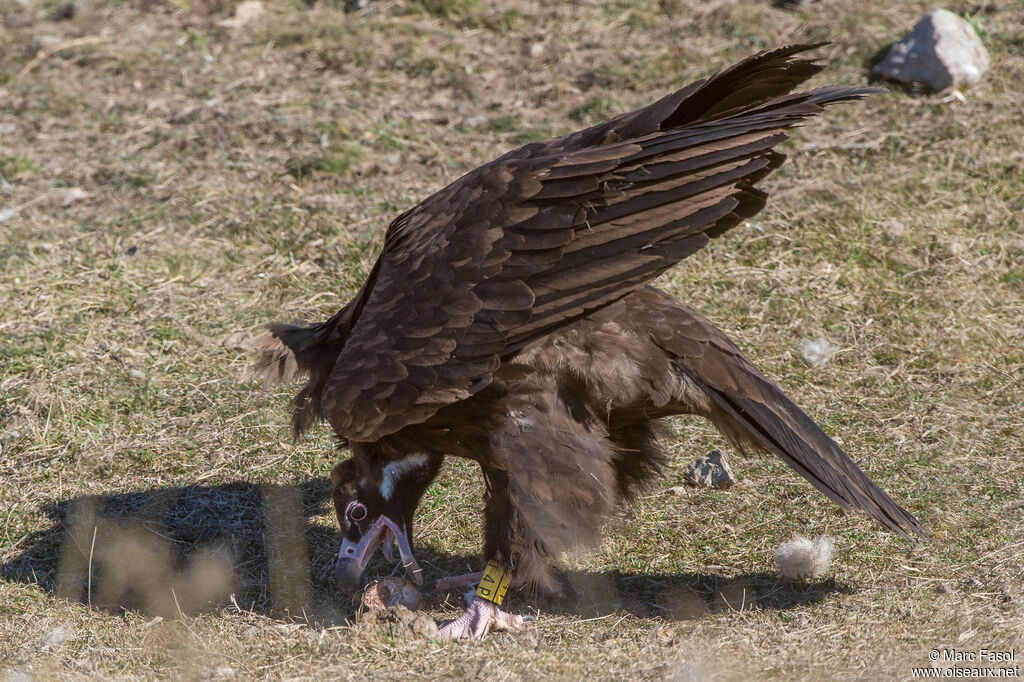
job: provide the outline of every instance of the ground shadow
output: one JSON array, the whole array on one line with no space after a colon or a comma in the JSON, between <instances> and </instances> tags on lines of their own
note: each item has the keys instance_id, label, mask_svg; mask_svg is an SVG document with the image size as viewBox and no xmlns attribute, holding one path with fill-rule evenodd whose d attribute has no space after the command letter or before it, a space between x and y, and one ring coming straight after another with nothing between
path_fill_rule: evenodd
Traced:
<instances>
[{"instance_id":1,"label":"ground shadow","mask_svg":"<svg viewBox=\"0 0 1024 682\"><path fill-rule=\"evenodd\" d=\"M55 596L111 610L132 609L167 617L215 608L234 603L240 609L276 615L313 616L330 621L345 618L352 610L348 600L335 599L329 588L336 528L310 520L324 513L332 489L329 479L317 478L298 485L263 485L241 482L212 486L184 486L115 494L82 496L47 505L41 509L54 523L50 528L34 533L20 542L23 551L0 566L0 575L6 580L36 584Z\"/></svg>"},{"instance_id":2,"label":"ground shadow","mask_svg":"<svg viewBox=\"0 0 1024 682\"><path fill-rule=\"evenodd\" d=\"M509 609L523 614L534 609L544 612L597 618L617 613L626 613L643 618L658 617L671 620L685 620L700 617L708 613L760 609L785 610L822 601L832 594L850 594L856 590L853 586L833 579L799 582L784 581L777 573L761 572L653 574L616 571L565 571L559 576L564 595L559 598L543 598L523 592L510 592ZM441 574L458 573L463 558L438 555L430 556L428 547L419 552L432 564L452 566ZM460 604L459 590L451 590L446 594L450 604ZM435 596L438 601L445 601L445 595ZM478 562L477 557L469 557L471 561Z\"/></svg>"},{"instance_id":3,"label":"ground shadow","mask_svg":"<svg viewBox=\"0 0 1024 682\"><path fill-rule=\"evenodd\" d=\"M868 75L869 82L880 83L886 82L886 79L875 71L875 67L879 65L884 60L895 43L888 43L866 57L862 62L862 66Z\"/></svg>"},{"instance_id":4,"label":"ground shadow","mask_svg":"<svg viewBox=\"0 0 1024 682\"><path fill-rule=\"evenodd\" d=\"M356 605L332 587L332 568L338 541L336 528L314 520L328 511L331 488L329 480L320 477L298 485L260 485L242 482L213 486L191 486L72 498L42 508L54 525L23 539L21 552L0 566L4 580L35 584L55 596L114 611L128 609L168 617L233 605L242 610L330 625L352 621ZM653 575L616 572L573 571L563 573L564 599L540 599L527 594L512 594L511 608L597 617L622 612L642 617L686 619L717 611L756 609L787 609L824 599L831 593L853 591L830 580L799 585L787 584L771 573ZM424 595L431 606L461 605L459 590L440 592L431 589L435 579L476 569L479 557L436 552L428 542L416 552L428 580ZM369 575L389 568L378 563L369 567Z\"/></svg>"}]
</instances>

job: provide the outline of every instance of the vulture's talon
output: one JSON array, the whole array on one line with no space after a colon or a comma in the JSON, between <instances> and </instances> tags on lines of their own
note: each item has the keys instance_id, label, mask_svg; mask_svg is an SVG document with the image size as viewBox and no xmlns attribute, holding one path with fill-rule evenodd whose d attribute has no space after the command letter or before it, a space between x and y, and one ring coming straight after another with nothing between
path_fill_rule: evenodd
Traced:
<instances>
[{"instance_id":1,"label":"vulture's talon","mask_svg":"<svg viewBox=\"0 0 1024 682\"><path fill-rule=\"evenodd\" d=\"M503 611L496 604L477 597L460 617L443 625L440 629L440 637L446 640L469 639L479 640L491 631L515 631L522 627L525 617Z\"/></svg>"}]
</instances>

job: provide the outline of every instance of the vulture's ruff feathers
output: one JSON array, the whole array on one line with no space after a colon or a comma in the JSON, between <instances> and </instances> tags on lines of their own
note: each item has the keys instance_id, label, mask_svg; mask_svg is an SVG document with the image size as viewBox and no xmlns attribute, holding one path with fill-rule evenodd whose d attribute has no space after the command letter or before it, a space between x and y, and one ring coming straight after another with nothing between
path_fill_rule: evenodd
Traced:
<instances>
[{"instance_id":1,"label":"vulture's ruff feathers","mask_svg":"<svg viewBox=\"0 0 1024 682\"><path fill-rule=\"evenodd\" d=\"M412 513L447 454L478 461L487 485L484 559L498 561L512 575L512 584L557 589L551 569L562 551L596 541L605 514L655 474L664 458L657 444L657 419L674 414L704 415L739 446L775 453L842 508L862 511L900 535L924 534L921 524L875 485L807 415L755 369L721 331L684 304L647 285L662 272L764 207L766 195L754 185L785 160L774 148L787 138L787 130L820 113L825 104L864 97L880 89L842 86L791 92L821 67L798 54L815 46L797 45L759 54L638 110L564 137L528 144L470 172L395 219L387 230L381 255L355 298L326 322L312 326L277 325L258 343L256 369L269 381L308 373L308 382L295 399L294 424L297 435L315 419L325 418L354 455L334 470L334 501L346 546L355 557L374 550L365 534L377 517L391 518L398 533L411 536ZM350 580L363 569L341 557L336 574ZM347 516L354 501L369 513L362 519Z\"/></svg>"}]
</instances>

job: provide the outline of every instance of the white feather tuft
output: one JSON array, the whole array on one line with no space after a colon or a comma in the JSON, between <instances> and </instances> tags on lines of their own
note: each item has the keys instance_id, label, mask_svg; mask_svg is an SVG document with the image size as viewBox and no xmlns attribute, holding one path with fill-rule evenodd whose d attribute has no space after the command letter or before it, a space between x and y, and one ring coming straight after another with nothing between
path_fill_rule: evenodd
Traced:
<instances>
[{"instance_id":1,"label":"white feather tuft","mask_svg":"<svg viewBox=\"0 0 1024 682\"><path fill-rule=\"evenodd\" d=\"M797 535L792 539L782 543L776 550L774 556L777 567L784 578L791 581L796 581L823 576L830 566L834 549L833 541L828 536L820 536L812 540L806 537Z\"/></svg>"},{"instance_id":2,"label":"white feather tuft","mask_svg":"<svg viewBox=\"0 0 1024 682\"><path fill-rule=\"evenodd\" d=\"M425 454L417 454L390 463L384 467L382 472L381 495L385 500L389 500L394 493L396 482L412 470L422 467L426 463L428 458Z\"/></svg>"},{"instance_id":3,"label":"white feather tuft","mask_svg":"<svg viewBox=\"0 0 1024 682\"><path fill-rule=\"evenodd\" d=\"M806 338L801 340L801 348L804 359L810 367L820 367L827 363L836 352L839 349L822 336L816 339L810 339Z\"/></svg>"}]
</instances>

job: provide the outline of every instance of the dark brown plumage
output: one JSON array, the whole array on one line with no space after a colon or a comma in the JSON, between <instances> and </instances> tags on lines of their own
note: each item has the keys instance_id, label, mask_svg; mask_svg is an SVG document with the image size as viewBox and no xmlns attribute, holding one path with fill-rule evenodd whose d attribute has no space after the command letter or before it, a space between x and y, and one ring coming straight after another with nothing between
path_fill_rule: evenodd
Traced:
<instances>
[{"instance_id":1,"label":"dark brown plumage","mask_svg":"<svg viewBox=\"0 0 1024 682\"><path fill-rule=\"evenodd\" d=\"M797 55L811 46L794 46L756 55L715 76L689 86L649 106L563 138L529 144L472 171L396 219L388 229L381 255L356 298L326 322L314 326L275 326L259 345L258 369L271 380L308 372L309 380L295 400L295 432L324 417L354 456L335 472L335 503L348 551L358 553L361 571L369 533L390 545L388 534L409 536L413 510L447 454L478 460L487 483L485 559L497 559L512 575L512 582L552 589L551 566L564 549L595 539L606 511L659 468L655 419L674 414L703 414L740 446L774 452L843 508L861 510L899 534L923 532L918 522L875 486L813 421L764 378L722 333L684 304L646 286L657 275L763 207L766 196L753 185L784 160L774 149L790 129L834 101L859 98L876 90L841 86L789 93L821 67Z\"/></svg>"}]
</instances>

